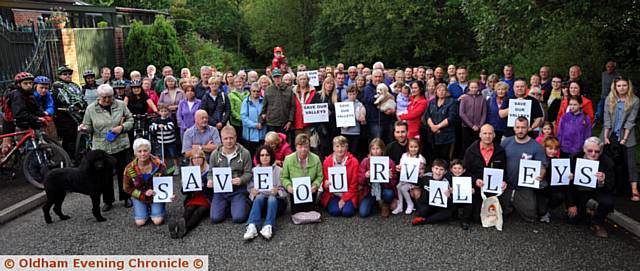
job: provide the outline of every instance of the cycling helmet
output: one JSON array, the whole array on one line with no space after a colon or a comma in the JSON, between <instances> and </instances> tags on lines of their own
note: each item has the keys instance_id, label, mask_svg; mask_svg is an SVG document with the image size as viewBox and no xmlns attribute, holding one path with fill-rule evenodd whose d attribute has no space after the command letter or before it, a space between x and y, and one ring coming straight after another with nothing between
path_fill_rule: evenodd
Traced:
<instances>
[{"instance_id":1,"label":"cycling helmet","mask_svg":"<svg viewBox=\"0 0 640 271\"><path fill-rule=\"evenodd\" d=\"M89 69L87 71L86 69L83 73L83 78L85 78L89 76L91 76L95 77L97 75L92 71L94 70Z\"/></svg>"},{"instance_id":2,"label":"cycling helmet","mask_svg":"<svg viewBox=\"0 0 640 271\"><path fill-rule=\"evenodd\" d=\"M15 78L15 83L17 84L23 81L28 80L34 80L34 76L30 73L26 72L21 72L17 74L16 73L14 80Z\"/></svg>"},{"instance_id":3,"label":"cycling helmet","mask_svg":"<svg viewBox=\"0 0 640 271\"><path fill-rule=\"evenodd\" d=\"M48 77L44 76L37 76L34 81L35 84L39 84L48 85L50 84L50 81Z\"/></svg>"},{"instance_id":4,"label":"cycling helmet","mask_svg":"<svg viewBox=\"0 0 640 271\"><path fill-rule=\"evenodd\" d=\"M283 53L283 49L280 47L278 46L274 48L274 53L278 52Z\"/></svg>"},{"instance_id":5,"label":"cycling helmet","mask_svg":"<svg viewBox=\"0 0 640 271\"><path fill-rule=\"evenodd\" d=\"M116 89L117 88L126 88L126 84L124 80L117 80L113 82L112 87L112 88Z\"/></svg>"},{"instance_id":6,"label":"cycling helmet","mask_svg":"<svg viewBox=\"0 0 640 271\"><path fill-rule=\"evenodd\" d=\"M63 65L57 68L57 74L59 75L63 73L64 72L69 72L73 73L73 68L72 70L69 66L65 65Z\"/></svg>"},{"instance_id":7,"label":"cycling helmet","mask_svg":"<svg viewBox=\"0 0 640 271\"><path fill-rule=\"evenodd\" d=\"M142 86L142 82L139 80L133 80L132 82L131 80L130 86L131 88L136 87L140 87Z\"/></svg>"}]
</instances>

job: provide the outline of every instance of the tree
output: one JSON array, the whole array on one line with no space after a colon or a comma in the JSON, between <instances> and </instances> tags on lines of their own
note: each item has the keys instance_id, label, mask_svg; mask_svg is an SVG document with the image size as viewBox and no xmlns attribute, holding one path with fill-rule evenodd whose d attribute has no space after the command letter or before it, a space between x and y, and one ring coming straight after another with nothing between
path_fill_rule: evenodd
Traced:
<instances>
[{"instance_id":1,"label":"tree","mask_svg":"<svg viewBox=\"0 0 640 271\"><path fill-rule=\"evenodd\" d=\"M125 44L125 48L127 56L127 65L129 70L144 70L148 64L153 64L159 67L166 66L170 66L178 69L186 66L186 60L184 54L178 43L175 30L171 23L162 16L156 16L154 23L150 27L144 26L138 22L134 22L128 35Z\"/></svg>"}]
</instances>

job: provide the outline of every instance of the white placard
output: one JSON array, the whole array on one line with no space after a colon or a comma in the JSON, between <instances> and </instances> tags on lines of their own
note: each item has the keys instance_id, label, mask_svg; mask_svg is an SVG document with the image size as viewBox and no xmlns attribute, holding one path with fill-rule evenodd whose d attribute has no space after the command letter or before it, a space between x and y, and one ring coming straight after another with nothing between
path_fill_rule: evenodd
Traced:
<instances>
[{"instance_id":1,"label":"white placard","mask_svg":"<svg viewBox=\"0 0 640 271\"><path fill-rule=\"evenodd\" d=\"M253 170L253 180L254 186L257 191L264 192L270 192L273 187L273 167L255 167L251 170Z\"/></svg>"},{"instance_id":2,"label":"white placard","mask_svg":"<svg viewBox=\"0 0 640 271\"><path fill-rule=\"evenodd\" d=\"M429 180L429 205L446 208L448 199L446 192L448 190L449 184L447 181L443 181Z\"/></svg>"},{"instance_id":3,"label":"white placard","mask_svg":"<svg viewBox=\"0 0 640 271\"><path fill-rule=\"evenodd\" d=\"M370 183L390 183L390 175L389 156L370 156L369 160L370 164L369 171L369 179Z\"/></svg>"},{"instance_id":4,"label":"white placard","mask_svg":"<svg viewBox=\"0 0 640 271\"><path fill-rule=\"evenodd\" d=\"M213 193L220 193L233 192L232 181L232 172L230 167L215 167L211 168L213 180Z\"/></svg>"},{"instance_id":5,"label":"white placard","mask_svg":"<svg viewBox=\"0 0 640 271\"><path fill-rule=\"evenodd\" d=\"M171 197L174 193L173 192L173 177L153 177L153 190L155 193L153 199L153 203L162 203L171 202Z\"/></svg>"},{"instance_id":6,"label":"white placard","mask_svg":"<svg viewBox=\"0 0 640 271\"><path fill-rule=\"evenodd\" d=\"M328 103L315 103L313 104L305 104L301 105L302 109L304 123L315 123L326 122L330 121L328 116L329 114ZM293 108L290 110L294 110Z\"/></svg>"},{"instance_id":7,"label":"white placard","mask_svg":"<svg viewBox=\"0 0 640 271\"><path fill-rule=\"evenodd\" d=\"M570 183L569 176L571 172L570 165L570 159L551 159L551 176L550 185L553 186L569 185ZM550 173L545 173L548 174Z\"/></svg>"},{"instance_id":8,"label":"white placard","mask_svg":"<svg viewBox=\"0 0 640 271\"><path fill-rule=\"evenodd\" d=\"M421 159L419 158L412 158L406 157L401 160L401 166L400 177L399 181L407 182L410 183L417 184L418 180L418 175L419 175Z\"/></svg>"},{"instance_id":9,"label":"white placard","mask_svg":"<svg viewBox=\"0 0 640 271\"><path fill-rule=\"evenodd\" d=\"M523 187L527 187L537 189L540 187L540 181L536 178L540 176L541 166L541 162L536 160L527 160L521 159L520 161L518 175L518 186Z\"/></svg>"},{"instance_id":10,"label":"white placard","mask_svg":"<svg viewBox=\"0 0 640 271\"><path fill-rule=\"evenodd\" d=\"M311 181L309 176L305 177L293 178L292 181L294 204L308 203L312 202Z\"/></svg>"},{"instance_id":11,"label":"white placard","mask_svg":"<svg viewBox=\"0 0 640 271\"><path fill-rule=\"evenodd\" d=\"M185 192L202 191L202 181L201 174L199 166L186 166L181 168L181 176L182 190Z\"/></svg>"},{"instance_id":12,"label":"white placard","mask_svg":"<svg viewBox=\"0 0 640 271\"><path fill-rule=\"evenodd\" d=\"M312 86L316 87L320 85L319 80L318 70L311 70L311 71L307 71L305 72L306 74L309 78L309 84Z\"/></svg>"},{"instance_id":13,"label":"white placard","mask_svg":"<svg viewBox=\"0 0 640 271\"><path fill-rule=\"evenodd\" d=\"M471 177L452 177L452 187L453 191L452 195L453 203L463 203L472 204L472 181Z\"/></svg>"},{"instance_id":14,"label":"white placard","mask_svg":"<svg viewBox=\"0 0 640 271\"><path fill-rule=\"evenodd\" d=\"M526 117L531 123L531 106L532 102L529 100L516 99L514 98L509 100L509 107L507 123L507 127L514 127L515 120L519 117L522 116Z\"/></svg>"},{"instance_id":15,"label":"white placard","mask_svg":"<svg viewBox=\"0 0 640 271\"><path fill-rule=\"evenodd\" d=\"M350 101L346 102L341 102L335 103L336 121L336 127L351 127L356 126L356 119L355 112L354 103Z\"/></svg>"},{"instance_id":16,"label":"white placard","mask_svg":"<svg viewBox=\"0 0 640 271\"><path fill-rule=\"evenodd\" d=\"M346 167L344 166L337 166L333 167L329 167L327 170L327 175L328 173L327 179L329 183L329 193L343 193L348 191L348 183Z\"/></svg>"},{"instance_id":17,"label":"white placard","mask_svg":"<svg viewBox=\"0 0 640 271\"><path fill-rule=\"evenodd\" d=\"M574 178L573 184L579 186L587 187L592 188L596 188L597 184L596 172L597 174L599 166L599 161L590 160L579 158L576 161L575 169Z\"/></svg>"},{"instance_id":18,"label":"white placard","mask_svg":"<svg viewBox=\"0 0 640 271\"><path fill-rule=\"evenodd\" d=\"M504 177L504 169L484 168L483 175L483 183L482 192L499 194L502 193L502 185Z\"/></svg>"}]
</instances>

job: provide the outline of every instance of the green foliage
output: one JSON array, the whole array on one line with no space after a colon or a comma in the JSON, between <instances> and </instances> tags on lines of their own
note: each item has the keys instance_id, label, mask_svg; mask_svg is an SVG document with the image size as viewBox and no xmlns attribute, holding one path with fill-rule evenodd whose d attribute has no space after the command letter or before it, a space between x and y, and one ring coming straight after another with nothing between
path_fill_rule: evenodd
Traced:
<instances>
[{"instance_id":1,"label":"green foliage","mask_svg":"<svg viewBox=\"0 0 640 271\"><path fill-rule=\"evenodd\" d=\"M187 60L187 66L192 72L192 74L198 74L201 66L208 65L215 65L220 71L231 70L236 70L245 65L245 61L235 54L224 51L221 47L213 42L200 37L197 33L190 33L183 38L181 45L184 50Z\"/></svg>"},{"instance_id":2,"label":"green foliage","mask_svg":"<svg viewBox=\"0 0 640 271\"><path fill-rule=\"evenodd\" d=\"M97 27L100 28L104 28L108 27L108 22L104 21L101 21L97 23Z\"/></svg>"},{"instance_id":3,"label":"green foliage","mask_svg":"<svg viewBox=\"0 0 640 271\"><path fill-rule=\"evenodd\" d=\"M86 2L101 6L122 7L127 7L147 9L154 9L158 10L167 9L169 6L169 0L85 0Z\"/></svg>"},{"instance_id":4,"label":"green foliage","mask_svg":"<svg viewBox=\"0 0 640 271\"><path fill-rule=\"evenodd\" d=\"M178 43L175 30L171 23L162 16L157 16L154 22L151 26L145 26L138 22L134 22L128 34L125 44L125 49L127 57L127 70L144 70L148 64L153 64L159 67L168 65L177 69L186 65L186 60L183 52Z\"/></svg>"}]
</instances>

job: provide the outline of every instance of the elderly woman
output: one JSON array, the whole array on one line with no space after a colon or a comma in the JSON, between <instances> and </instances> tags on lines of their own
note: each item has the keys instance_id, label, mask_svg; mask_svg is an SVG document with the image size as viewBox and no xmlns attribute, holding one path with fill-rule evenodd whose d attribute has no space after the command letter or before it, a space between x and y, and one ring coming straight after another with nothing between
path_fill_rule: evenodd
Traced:
<instances>
[{"instance_id":1,"label":"elderly woman","mask_svg":"<svg viewBox=\"0 0 640 271\"><path fill-rule=\"evenodd\" d=\"M196 94L195 89L193 85L188 84L184 86L185 99L181 100L178 106L177 113L176 115L178 124L180 128L180 138L183 138L184 132L195 124L195 112L200 108L201 100L196 98Z\"/></svg>"},{"instance_id":2,"label":"elderly woman","mask_svg":"<svg viewBox=\"0 0 640 271\"><path fill-rule=\"evenodd\" d=\"M244 98L240 106L240 113L242 124L240 129L243 129L242 136L246 146L249 150L252 157L254 156L256 150L264 141L265 135L267 131L267 128L260 116L263 104L263 99L260 95L260 90L258 84L255 83L251 85L250 91L250 95Z\"/></svg>"},{"instance_id":3,"label":"elderly woman","mask_svg":"<svg viewBox=\"0 0 640 271\"><path fill-rule=\"evenodd\" d=\"M230 212L233 223L242 223L246 221L249 210L247 185L252 181L252 166L249 152L241 145L237 143L237 136L235 130L232 126L227 125L221 129L222 147L213 152L210 157L209 163L213 168L222 167L227 167L231 168L231 174L232 192L226 192L222 193L215 191L211 203L211 209L210 218L213 223L218 223L226 220L226 214ZM207 187L212 188L215 176L209 174Z\"/></svg>"},{"instance_id":4,"label":"elderly woman","mask_svg":"<svg viewBox=\"0 0 640 271\"><path fill-rule=\"evenodd\" d=\"M323 177L323 167L319 157L315 154L310 152L310 147L309 136L303 133L296 136L295 140L296 152L291 155L289 155L285 158L281 175L281 183L288 190L291 207L291 214L294 215L299 212L304 212L315 211L315 201L317 197L317 192L322 183ZM309 203L294 204L294 200L293 179L300 177L309 177L311 181L311 192L313 201Z\"/></svg>"},{"instance_id":5,"label":"elderly woman","mask_svg":"<svg viewBox=\"0 0 640 271\"><path fill-rule=\"evenodd\" d=\"M150 216L152 221L155 225L159 225L163 224L166 213L165 203L154 203L153 200L156 191L153 190L153 178L157 176L161 176L165 175L166 168L160 159L151 154L151 145L149 141L142 138L134 140L133 148L135 159L126 166L123 183L124 191L131 196L133 203L133 212L135 223L138 227L145 226Z\"/></svg>"},{"instance_id":6,"label":"elderly woman","mask_svg":"<svg viewBox=\"0 0 640 271\"><path fill-rule=\"evenodd\" d=\"M290 146L287 141L287 137L285 134L276 132L275 131L271 131L266 133L265 137L264 144L270 147L274 151L275 159L275 164L281 167L283 166L283 162L286 156L287 156L293 152ZM258 163L257 157L254 157L254 165L257 165Z\"/></svg>"},{"instance_id":7,"label":"elderly woman","mask_svg":"<svg viewBox=\"0 0 640 271\"><path fill-rule=\"evenodd\" d=\"M79 128L86 130L92 133L93 149L104 150L116 159L116 173L118 178L119 194L119 200L124 201L124 206L128 208L132 206L129 196L123 189L123 174L128 158L128 150L130 146L130 142L126 132L132 129L133 125L133 121L132 114L123 102L114 99L114 92L112 87L106 84L98 86L97 92L98 98L97 102L91 104L86 110L83 121ZM111 209L115 198L113 194L113 188L107 188L107 192L103 198L105 205L102 211L107 211Z\"/></svg>"},{"instance_id":8,"label":"elderly woman","mask_svg":"<svg viewBox=\"0 0 640 271\"><path fill-rule=\"evenodd\" d=\"M142 88L143 90L152 101L157 108L159 97L156 92L152 89L152 80L146 77L142 79ZM149 107L148 108L147 113L154 113L153 108Z\"/></svg>"},{"instance_id":9,"label":"elderly woman","mask_svg":"<svg viewBox=\"0 0 640 271\"><path fill-rule=\"evenodd\" d=\"M614 165L612 160L603 153L603 143L598 137L591 137L584 141L583 152L575 157L599 162L598 168L596 174L597 183L595 188L589 188L581 186L571 185L569 188L570 191L566 199L567 213L570 223L578 223L587 218L587 203L590 199L594 199L599 203L591 220L591 228L596 236L604 238L609 237L604 225L604 221L608 214L614 211L614 198L613 194L615 187ZM571 168L575 168L576 159L574 157ZM569 174L569 179L575 182L573 174Z\"/></svg>"},{"instance_id":10,"label":"elderly woman","mask_svg":"<svg viewBox=\"0 0 640 271\"><path fill-rule=\"evenodd\" d=\"M161 93L159 97L158 104L165 104L169 106L169 108L172 112L176 112L178 107L179 102L185 98L184 92L177 86L177 81L175 77L171 76L164 77L165 89Z\"/></svg>"},{"instance_id":11,"label":"elderly woman","mask_svg":"<svg viewBox=\"0 0 640 271\"><path fill-rule=\"evenodd\" d=\"M605 101L603 139L606 144L617 143L623 146L627 157L627 165L632 195L631 200L635 202L640 201L640 193L637 186L638 178L638 174L636 164L636 137L635 130L637 113L640 107L640 102L638 98L635 94L631 82L627 78L619 77L614 80L611 90Z\"/></svg>"}]
</instances>

